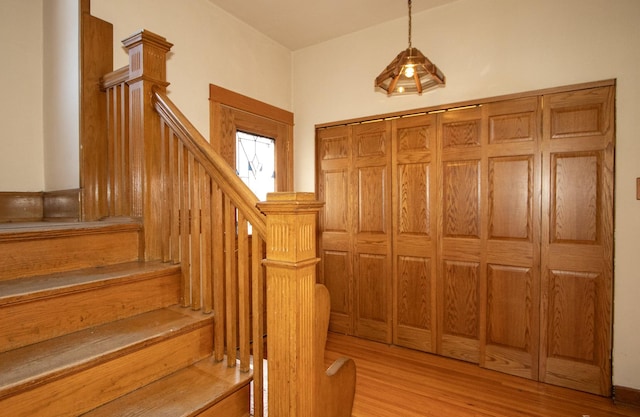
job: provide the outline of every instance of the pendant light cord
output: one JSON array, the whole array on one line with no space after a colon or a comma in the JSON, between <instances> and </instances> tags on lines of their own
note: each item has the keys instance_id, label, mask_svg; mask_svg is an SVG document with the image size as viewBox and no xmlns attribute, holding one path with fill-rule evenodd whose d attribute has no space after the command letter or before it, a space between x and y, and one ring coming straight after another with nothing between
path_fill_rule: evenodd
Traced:
<instances>
[{"instance_id":1,"label":"pendant light cord","mask_svg":"<svg viewBox=\"0 0 640 417\"><path fill-rule=\"evenodd\" d=\"M411 11L412 1L408 0L408 42L410 50L412 47L411 35L412 33L412 26Z\"/></svg>"}]
</instances>

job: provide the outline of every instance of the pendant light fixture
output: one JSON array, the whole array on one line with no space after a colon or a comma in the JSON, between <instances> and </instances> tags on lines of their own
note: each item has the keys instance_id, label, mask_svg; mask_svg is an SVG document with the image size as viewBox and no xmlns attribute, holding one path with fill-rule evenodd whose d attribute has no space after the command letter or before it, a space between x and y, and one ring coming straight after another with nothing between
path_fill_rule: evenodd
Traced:
<instances>
[{"instance_id":1,"label":"pendant light fixture","mask_svg":"<svg viewBox=\"0 0 640 417\"><path fill-rule=\"evenodd\" d=\"M445 76L437 67L416 48L412 47L411 38L412 27L411 20L411 0L408 0L408 48L398 54L395 58L375 80L375 86L385 91L388 95L414 93L420 94L425 91L441 85L445 85Z\"/></svg>"}]
</instances>

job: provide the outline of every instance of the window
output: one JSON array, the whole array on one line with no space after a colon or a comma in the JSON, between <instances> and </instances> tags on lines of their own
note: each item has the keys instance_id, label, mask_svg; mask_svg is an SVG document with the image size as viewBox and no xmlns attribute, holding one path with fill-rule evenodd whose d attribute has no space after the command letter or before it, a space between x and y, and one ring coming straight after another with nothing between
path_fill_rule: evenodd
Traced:
<instances>
[{"instance_id":1,"label":"window","mask_svg":"<svg viewBox=\"0 0 640 417\"><path fill-rule=\"evenodd\" d=\"M264 201L266 200L267 193L275 191L275 140L271 138L255 135L246 132L238 131L236 135L236 171L238 175L248 187L252 190L259 200Z\"/></svg>"},{"instance_id":2,"label":"window","mask_svg":"<svg viewBox=\"0 0 640 417\"><path fill-rule=\"evenodd\" d=\"M212 146L238 173L242 178L256 183L258 172L254 171L249 175L248 169L252 163L257 167L262 163L262 174L266 163L260 155L254 163L253 146L260 147L265 146L264 141L270 141L273 154L271 163L273 167L272 178L274 188L269 191L293 191L293 114L284 110L211 84L210 89L210 134ZM262 202L266 199L266 191L253 191ZM246 158L244 169L237 169L240 156ZM243 136L242 145L248 156L237 155L244 151L237 142ZM251 178L255 173L256 177Z\"/></svg>"}]
</instances>

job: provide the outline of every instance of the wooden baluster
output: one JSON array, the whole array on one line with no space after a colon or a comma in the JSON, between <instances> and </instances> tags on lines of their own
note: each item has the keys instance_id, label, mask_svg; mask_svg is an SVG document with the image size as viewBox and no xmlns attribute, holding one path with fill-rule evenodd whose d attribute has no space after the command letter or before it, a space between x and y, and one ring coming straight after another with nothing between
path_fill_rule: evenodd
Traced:
<instances>
[{"instance_id":1,"label":"wooden baluster","mask_svg":"<svg viewBox=\"0 0 640 417\"><path fill-rule=\"evenodd\" d=\"M224 245L224 200L223 193L215 182L213 185L212 207L213 219L212 225L213 229L212 236L213 249L212 258L213 289L214 321L214 356L216 361L222 361L225 353L225 315L226 311L225 302L225 274Z\"/></svg>"},{"instance_id":2,"label":"wooden baluster","mask_svg":"<svg viewBox=\"0 0 640 417\"><path fill-rule=\"evenodd\" d=\"M201 286L200 267L201 255L200 250L201 248L200 241L200 172L199 163L195 162L193 154L189 152L190 192L190 215L190 240L191 244L190 249L190 258L191 306L193 310L199 310L201 307Z\"/></svg>"},{"instance_id":3,"label":"wooden baluster","mask_svg":"<svg viewBox=\"0 0 640 417\"><path fill-rule=\"evenodd\" d=\"M171 129L165 123L161 121L161 161L161 166L162 206L162 218L168 220L161 223L162 247L162 258L163 262L169 262L171 259L170 246L171 236L171 223L168 221L172 219L171 213L173 196L172 189L170 165L170 148L173 141L173 135Z\"/></svg>"},{"instance_id":4,"label":"wooden baluster","mask_svg":"<svg viewBox=\"0 0 640 417\"><path fill-rule=\"evenodd\" d=\"M171 186L172 199L171 218L171 241L170 245L171 249L171 257L172 263L176 264L180 262L180 208L181 182L179 166L179 142L176 137L172 133L169 148L169 167Z\"/></svg>"},{"instance_id":5,"label":"wooden baluster","mask_svg":"<svg viewBox=\"0 0 640 417\"><path fill-rule=\"evenodd\" d=\"M189 193L188 155L186 149L181 143L178 150L180 181L180 209L179 213L180 221L180 254L182 281L181 290L181 304L184 308L190 305L190 278L189 280L190 260L189 229L190 220Z\"/></svg>"},{"instance_id":6,"label":"wooden baluster","mask_svg":"<svg viewBox=\"0 0 640 417\"><path fill-rule=\"evenodd\" d=\"M249 320L250 309L249 286L249 250L248 227L246 219L240 210L238 210L238 245L237 264L239 312L238 320L239 324L239 340L240 366L241 370L247 372L250 368L250 332L251 328Z\"/></svg>"},{"instance_id":7,"label":"wooden baluster","mask_svg":"<svg viewBox=\"0 0 640 417\"><path fill-rule=\"evenodd\" d=\"M115 198L118 192L118 175L120 171L118 156L117 115L117 105L118 107L117 95L118 87L114 86L106 90L106 97L107 101L106 106L107 138L107 166L109 167L107 175L108 198L107 203L107 210L110 215L117 215L116 203L119 201ZM85 209L87 204L83 202Z\"/></svg>"},{"instance_id":8,"label":"wooden baluster","mask_svg":"<svg viewBox=\"0 0 640 417\"><path fill-rule=\"evenodd\" d=\"M227 336L226 340L227 348L227 362L230 367L235 366L237 357L237 309L238 303L237 299L236 258L236 209L229 198L225 197L224 213L225 219L225 264L226 324Z\"/></svg>"},{"instance_id":9,"label":"wooden baluster","mask_svg":"<svg viewBox=\"0 0 640 417\"><path fill-rule=\"evenodd\" d=\"M263 397L264 385L264 371L263 367L264 351L263 337L264 331L264 317L263 313L264 305L264 270L262 264L262 259L263 239L254 232L252 239L252 272L251 276L252 280L252 325L253 343L252 347L253 351L253 379L254 417L263 417L264 401Z\"/></svg>"},{"instance_id":10,"label":"wooden baluster","mask_svg":"<svg viewBox=\"0 0 640 417\"><path fill-rule=\"evenodd\" d=\"M205 173L204 169L200 164L201 174L201 228L202 234L201 245L202 261L201 259L202 273L202 305L204 313L210 313L213 307L212 294L212 280L213 276L212 271L212 230L211 179L209 175Z\"/></svg>"}]
</instances>

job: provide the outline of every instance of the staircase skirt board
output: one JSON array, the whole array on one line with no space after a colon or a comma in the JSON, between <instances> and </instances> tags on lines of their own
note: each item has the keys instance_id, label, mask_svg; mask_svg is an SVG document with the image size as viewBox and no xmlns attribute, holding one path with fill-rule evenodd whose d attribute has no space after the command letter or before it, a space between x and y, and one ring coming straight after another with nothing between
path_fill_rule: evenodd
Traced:
<instances>
[{"instance_id":1,"label":"staircase skirt board","mask_svg":"<svg viewBox=\"0 0 640 417\"><path fill-rule=\"evenodd\" d=\"M180 271L180 267L159 263L142 263L134 262L98 268L4 281L0 281L0 314L13 319L0 321L0 352L16 348L115 320L121 319L178 303Z\"/></svg>"},{"instance_id":2,"label":"staircase skirt board","mask_svg":"<svg viewBox=\"0 0 640 417\"><path fill-rule=\"evenodd\" d=\"M113 221L82 223L47 223L5 224L0 227L0 251L3 255L0 261L0 280L13 279L38 274L59 272L104 265L134 261L140 259L140 224L134 221L117 220Z\"/></svg>"},{"instance_id":3,"label":"staircase skirt board","mask_svg":"<svg viewBox=\"0 0 640 417\"><path fill-rule=\"evenodd\" d=\"M24 416L76 416L190 365L210 355L213 347L213 317L200 314L198 318L188 310L177 307L173 307L143 314L0 354L0 410L13 417Z\"/></svg>"}]
</instances>

